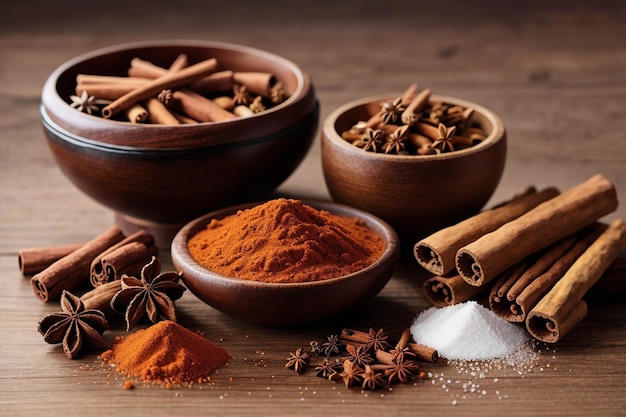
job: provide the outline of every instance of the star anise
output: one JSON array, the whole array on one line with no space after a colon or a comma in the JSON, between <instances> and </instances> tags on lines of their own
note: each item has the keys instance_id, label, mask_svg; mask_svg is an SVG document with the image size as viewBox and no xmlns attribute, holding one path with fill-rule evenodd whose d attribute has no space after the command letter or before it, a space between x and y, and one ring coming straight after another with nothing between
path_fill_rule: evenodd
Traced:
<instances>
[{"instance_id":1,"label":"star anise","mask_svg":"<svg viewBox=\"0 0 626 417\"><path fill-rule=\"evenodd\" d=\"M286 93L283 88L281 84L279 83L272 88L270 92L270 97L272 104L276 105L282 103L287 98Z\"/></svg>"},{"instance_id":2,"label":"star anise","mask_svg":"<svg viewBox=\"0 0 626 417\"><path fill-rule=\"evenodd\" d=\"M322 344L323 351L324 353L327 357L333 354L338 354L339 352L339 347L340 343L338 335L332 335L327 337L327 341Z\"/></svg>"},{"instance_id":3,"label":"star anise","mask_svg":"<svg viewBox=\"0 0 626 417\"><path fill-rule=\"evenodd\" d=\"M76 108L78 111L85 112L91 115L93 112L97 112L99 109L98 104L102 103L93 96L89 96L86 90L83 90L80 96L75 95L71 95L70 98L72 102L70 105L72 108Z\"/></svg>"},{"instance_id":4,"label":"star anise","mask_svg":"<svg viewBox=\"0 0 626 417\"><path fill-rule=\"evenodd\" d=\"M367 349L363 346L357 346L350 344L346 344L346 349L349 355L346 359L351 361L363 368L366 365L370 364L373 360L372 356L368 353Z\"/></svg>"},{"instance_id":5,"label":"star anise","mask_svg":"<svg viewBox=\"0 0 626 417\"><path fill-rule=\"evenodd\" d=\"M262 97L260 96L255 97L252 102L249 106L250 110L251 110L255 113L259 113L264 111L267 109L266 108L262 101Z\"/></svg>"},{"instance_id":6,"label":"star anise","mask_svg":"<svg viewBox=\"0 0 626 417\"><path fill-rule=\"evenodd\" d=\"M379 350L385 350L391 347L390 343L387 340L389 336L382 328L376 331L370 328L369 333L369 339L366 345L366 349L373 349L374 351Z\"/></svg>"},{"instance_id":7,"label":"star anise","mask_svg":"<svg viewBox=\"0 0 626 417\"><path fill-rule=\"evenodd\" d=\"M316 366L315 371L317 376L322 378L331 379L334 375L338 373L338 364L326 358Z\"/></svg>"},{"instance_id":8,"label":"star anise","mask_svg":"<svg viewBox=\"0 0 626 417\"><path fill-rule=\"evenodd\" d=\"M338 380L342 379L346 387L350 387L352 384L362 379L363 369L353 362L349 360L345 360L343 363L343 372L339 373L332 378L334 380Z\"/></svg>"},{"instance_id":9,"label":"star anise","mask_svg":"<svg viewBox=\"0 0 626 417\"><path fill-rule=\"evenodd\" d=\"M245 105L245 106L249 105L252 99L245 85L234 85L233 90L233 103L236 105Z\"/></svg>"},{"instance_id":10,"label":"star anise","mask_svg":"<svg viewBox=\"0 0 626 417\"><path fill-rule=\"evenodd\" d=\"M385 370L385 374L388 378L389 384L390 384L397 380L403 383L407 382L413 378L414 373L419 371L419 368L417 364L411 360L407 360L401 352L395 359L393 364L388 366Z\"/></svg>"},{"instance_id":11,"label":"star anise","mask_svg":"<svg viewBox=\"0 0 626 417\"><path fill-rule=\"evenodd\" d=\"M322 352L322 348L320 342L316 340L309 342L310 349L309 349L311 354L316 356L320 354Z\"/></svg>"},{"instance_id":12,"label":"star anise","mask_svg":"<svg viewBox=\"0 0 626 417\"><path fill-rule=\"evenodd\" d=\"M361 139L355 142L355 146L359 147L366 151L377 152L379 146L382 144L383 132L382 130L378 130L367 128L366 131Z\"/></svg>"},{"instance_id":13,"label":"star anise","mask_svg":"<svg viewBox=\"0 0 626 417\"><path fill-rule=\"evenodd\" d=\"M386 383L383 373L375 371L370 365L365 365L364 371L361 376L362 378L362 385L363 389L367 389L374 390L385 385Z\"/></svg>"},{"instance_id":14,"label":"star anise","mask_svg":"<svg viewBox=\"0 0 626 417\"><path fill-rule=\"evenodd\" d=\"M140 279L124 274L121 278L121 290L117 292L111 301L111 306L117 311L125 314L128 330L132 329L146 314L151 322L156 323L161 318L176 322L174 301L180 298L186 288L178 282L182 273L170 272L161 273L161 267L157 258L153 256L151 261L141 269Z\"/></svg>"},{"instance_id":15,"label":"star anise","mask_svg":"<svg viewBox=\"0 0 626 417\"><path fill-rule=\"evenodd\" d=\"M67 291L63 291L60 302L62 312L53 313L44 317L39 324L38 331L44 336L44 340L48 343L53 344L63 343L63 349L67 356L71 359L75 358L83 346L88 346L98 349L102 349L106 347L107 343L102 334L108 327L108 323L103 312L99 310L85 310L83 303L80 298Z\"/></svg>"},{"instance_id":16,"label":"star anise","mask_svg":"<svg viewBox=\"0 0 626 417\"><path fill-rule=\"evenodd\" d=\"M392 101L387 101L382 104L382 115L384 124L396 123L400 119L401 115L405 109L405 107L402 103L402 97L398 97Z\"/></svg>"},{"instance_id":17,"label":"star anise","mask_svg":"<svg viewBox=\"0 0 626 417\"><path fill-rule=\"evenodd\" d=\"M299 347L295 352L290 352L290 355L285 365L286 368L294 369L295 373L300 373L305 368L309 361L309 355L306 351Z\"/></svg>"},{"instance_id":18,"label":"star anise","mask_svg":"<svg viewBox=\"0 0 626 417\"><path fill-rule=\"evenodd\" d=\"M408 137L409 127L408 125L404 125L399 127L387 137L387 140L383 146L384 153L395 153L397 154L405 150L406 142Z\"/></svg>"},{"instance_id":19,"label":"star anise","mask_svg":"<svg viewBox=\"0 0 626 417\"><path fill-rule=\"evenodd\" d=\"M444 125L441 122L438 126L439 135L437 139L433 143L432 147L442 153L449 151L454 151L454 138L456 131L455 125L449 128Z\"/></svg>"}]
</instances>

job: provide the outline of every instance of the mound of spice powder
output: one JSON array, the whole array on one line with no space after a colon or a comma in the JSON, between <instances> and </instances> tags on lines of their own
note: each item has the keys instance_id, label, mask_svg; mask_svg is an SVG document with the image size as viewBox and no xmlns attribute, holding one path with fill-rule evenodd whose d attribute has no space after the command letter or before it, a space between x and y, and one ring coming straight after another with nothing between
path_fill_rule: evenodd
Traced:
<instances>
[{"instance_id":1,"label":"mound of spice powder","mask_svg":"<svg viewBox=\"0 0 626 417\"><path fill-rule=\"evenodd\" d=\"M333 214L323 210L318 210L297 200L280 198L240 211L221 220L213 219L208 225L189 240L188 245L191 256L201 265L222 275L252 280L277 283L317 281L339 277L361 270L375 262L384 253L384 242L361 219Z\"/></svg>"},{"instance_id":2,"label":"mound of spice powder","mask_svg":"<svg viewBox=\"0 0 626 417\"><path fill-rule=\"evenodd\" d=\"M116 342L111 348L100 355L101 360L106 363L115 365L117 372L129 377L135 377L147 382L183 384L201 383L207 381L210 373L226 363L231 357L224 349L200 335L172 321L164 320L145 329L140 330Z\"/></svg>"}]
</instances>

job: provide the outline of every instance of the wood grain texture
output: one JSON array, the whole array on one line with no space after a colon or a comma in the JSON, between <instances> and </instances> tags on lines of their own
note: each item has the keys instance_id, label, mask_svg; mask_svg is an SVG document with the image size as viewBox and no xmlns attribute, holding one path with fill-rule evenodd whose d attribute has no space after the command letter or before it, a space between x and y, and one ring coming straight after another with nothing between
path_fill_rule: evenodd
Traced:
<instances>
[{"instance_id":1,"label":"wood grain texture","mask_svg":"<svg viewBox=\"0 0 626 417\"><path fill-rule=\"evenodd\" d=\"M45 344L36 329L38 321L57 307L36 301L28 281L19 274L16 252L23 247L56 245L88 240L113 224L113 214L75 189L58 169L44 140L38 114L41 89L49 73L67 59L93 49L134 40L174 38L212 39L245 44L280 54L302 65L311 74L322 108L322 119L343 103L361 97L402 91L414 81L438 94L454 96L477 102L497 112L506 126L509 142L507 166L492 202L502 201L527 186L569 188L600 171L615 183L619 196L626 196L626 153L624 103L626 88L626 7L622 2L594 1L518 2L515 6L490 0L447 2L444 7L425 2L317 1L309 3L249 1L225 2L184 0L177 2L110 1L104 4L35 1L4 4L0 16L0 238L0 353L0 415L32 416L47 412L65 416L94 415L321 415L536 415L623 415L626 405L623 370L626 366L626 306L619 296L589 299L589 315L561 343L541 351L538 366L528 375L493 369L476 382L484 392L465 396L461 385L470 378L443 364L428 366L444 379L397 386L390 392L361 392L306 374L299 376L282 366L290 351L345 328L383 327L398 336L417 314L429 306L420 289L427 276L410 257L403 260L387 287L375 299L346 316L302 328L275 330L244 324L203 305L189 292L178 302L179 319L186 327L203 332L235 356L228 367L222 368L209 385L167 391L155 386L138 386L133 392L121 389L122 380L100 366L94 354L70 362L58 347ZM307 199L328 199L317 142L301 166L279 189L278 195ZM626 217L626 205L606 218ZM165 252L164 268L172 267ZM117 329L106 337L125 334Z\"/></svg>"}]
</instances>

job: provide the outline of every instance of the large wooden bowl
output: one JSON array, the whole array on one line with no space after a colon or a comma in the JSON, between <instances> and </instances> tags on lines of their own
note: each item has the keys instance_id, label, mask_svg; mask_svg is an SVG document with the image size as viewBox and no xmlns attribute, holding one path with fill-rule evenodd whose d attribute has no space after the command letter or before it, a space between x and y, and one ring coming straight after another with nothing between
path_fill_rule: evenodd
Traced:
<instances>
[{"instance_id":1,"label":"large wooden bowl","mask_svg":"<svg viewBox=\"0 0 626 417\"><path fill-rule=\"evenodd\" d=\"M55 70L47 80L43 89L40 113L48 144L62 172L84 193L116 212L119 224L125 229L147 228L162 238L168 247L174 234L184 223L206 212L246 201L256 201L272 191L294 171L309 150L315 136L319 120L319 107L311 80L307 74L295 64L274 54L243 46L207 41L172 40L131 43L91 52L70 60ZM222 68L238 71L271 71L283 85L289 97L286 101L266 111L247 118L239 118L223 122L173 126L134 124L88 115L70 107L69 95L73 94L77 73L124 75L132 58L141 57L165 68L181 53L187 54L191 63L214 57Z\"/></svg>"},{"instance_id":2,"label":"large wooden bowl","mask_svg":"<svg viewBox=\"0 0 626 417\"><path fill-rule=\"evenodd\" d=\"M293 326L322 320L349 309L377 295L389 281L400 257L400 247L397 234L387 223L368 213L349 207L332 203L314 202L306 202L312 207L342 216L357 217L363 220L372 231L380 236L385 243L385 251L379 259L367 268L346 276L320 281L301 283L268 283L220 275L198 264L190 254L187 244L190 238L205 227L213 219L220 219L256 204L241 205L219 210L196 219L184 226L174 238L171 248L172 261L177 271L182 271L182 280L193 294L210 306L240 320L261 325L279 327Z\"/></svg>"},{"instance_id":3,"label":"large wooden bowl","mask_svg":"<svg viewBox=\"0 0 626 417\"><path fill-rule=\"evenodd\" d=\"M395 228L403 242L411 244L434 231L477 213L492 196L499 182L505 166L507 141L504 127L499 117L491 111L477 104L451 97L433 96L434 100L471 107L475 110L474 119L488 133L488 137L479 144L463 150L435 155L396 155L367 152L345 141L340 134L360 120L366 120L380 108L378 103L398 97L386 95L361 99L344 105L330 114L324 122L322 130L322 161L324 176L328 189L334 201L367 211L385 220Z\"/></svg>"}]
</instances>

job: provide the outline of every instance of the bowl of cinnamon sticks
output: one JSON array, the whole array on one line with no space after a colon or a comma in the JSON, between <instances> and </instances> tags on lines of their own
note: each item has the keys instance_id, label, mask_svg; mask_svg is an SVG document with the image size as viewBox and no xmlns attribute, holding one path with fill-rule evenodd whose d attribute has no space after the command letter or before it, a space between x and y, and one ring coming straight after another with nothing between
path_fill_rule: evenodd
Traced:
<instances>
[{"instance_id":1,"label":"bowl of cinnamon sticks","mask_svg":"<svg viewBox=\"0 0 626 417\"><path fill-rule=\"evenodd\" d=\"M459 98L432 94L430 89L413 84L402 93L357 99L338 108L327 117L322 126L322 162L325 181L332 198L336 202L365 210L385 220L394 227L407 247L426 235L478 212L492 196L499 182L505 166L507 140L503 123L496 113L478 104Z\"/></svg>"},{"instance_id":2,"label":"bowl of cinnamon sticks","mask_svg":"<svg viewBox=\"0 0 626 417\"><path fill-rule=\"evenodd\" d=\"M245 46L211 41L189 40L162 40L122 44L86 53L62 64L48 78L43 88L40 117L51 152L60 168L73 184L90 197L115 211L118 224L127 233L141 228L149 230L161 246L168 246L173 236L183 224L203 213L226 206L260 199L272 191L295 170L311 147L319 121L319 106L312 82L306 72L293 62L274 54Z\"/></svg>"}]
</instances>

